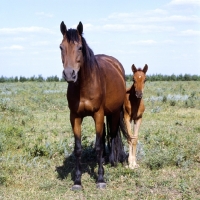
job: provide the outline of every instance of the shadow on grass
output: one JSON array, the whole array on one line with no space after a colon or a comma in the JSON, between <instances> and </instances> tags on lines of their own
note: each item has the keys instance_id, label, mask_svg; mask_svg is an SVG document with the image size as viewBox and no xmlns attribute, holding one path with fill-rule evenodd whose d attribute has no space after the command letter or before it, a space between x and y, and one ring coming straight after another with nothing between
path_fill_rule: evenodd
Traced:
<instances>
[{"instance_id":1,"label":"shadow on grass","mask_svg":"<svg viewBox=\"0 0 200 200\"><path fill-rule=\"evenodd\" d=\"M82 148L81 164L81 168L82 174L87 173L94 179L97 180L97 175L95 171L94 172L95 167L97 167L96 151L95 150L93 147L90 146L83 149ZM68 177L69 173L71 176L71 180L75 181L75 157L73 153L71 155L64 159L63 164L64 165L56 167L56 170L58 174L58 179L60 179L62 180ZM104 158L103 157L104 162L104 166L106 164L108 164L108 158L106 154Z\"/></svg>"}]
</instances>

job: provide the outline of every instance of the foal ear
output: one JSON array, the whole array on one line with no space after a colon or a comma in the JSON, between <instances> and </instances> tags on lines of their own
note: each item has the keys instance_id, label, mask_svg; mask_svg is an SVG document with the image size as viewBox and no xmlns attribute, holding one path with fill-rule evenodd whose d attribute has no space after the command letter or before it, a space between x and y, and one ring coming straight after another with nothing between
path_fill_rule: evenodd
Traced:
<instances>
[{"instance_id":1,"label":"foal ear","mask_svg":"<svg viewBox=\"0 0 200 200\"><path fill-rule=\"evenodd\" d=\"M133 63L132 67L132 71L134 74L137 70L137 69Z\"/></svg>"},{"instance_id":2,"label":"foal ear","mask_svg":"<svg viewBox=\"0 0 200 200\"><path fill-rule=\"evenodd\" d=\"M67 28L63 21L62 21L60 25L60 30L64 37L65 33L66 35L67 29Z\"/></svg>"},{"instance_id":3,"label":"foal ear","mask_svg":"<svg viewBox=\"0 0 200 200\"><path fill-rule=\"evenodd\" d=\"M144 71L145 75L148 69L148 65L146 63L143 69L143 73Z\"/></svg>"},{"instance_id":4,"label":"foal ear","mask_svg":"<svg viewBox=\"0 0 200 200\"><path fill-rule=\"evenodd\" d=\"M80 21L77 27L77 28L79 35L82 35L83 31L83 25Z\"/></svg>"}]
</instances>

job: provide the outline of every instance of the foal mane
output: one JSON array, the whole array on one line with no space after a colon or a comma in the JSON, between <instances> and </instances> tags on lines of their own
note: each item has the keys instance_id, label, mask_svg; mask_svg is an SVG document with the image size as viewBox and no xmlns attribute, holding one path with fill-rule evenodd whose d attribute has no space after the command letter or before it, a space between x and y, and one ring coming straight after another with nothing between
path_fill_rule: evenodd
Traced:
<instances>
[{"instance_id":1,"label":"foal mane","mask_svg":"<svg viewBox=\"0 0 200 200\"><path fill-rule=\"evenodd\" d=\"M137 71L144 71L140 68L138 68Z\"/></svg>"},{"instance_id":2,"label":"foal mane","mask_svg":"<svg viewBox=\"0 0 200 200\"><path fill-rule=\"evenodd\" d=\"M90 73L93 67L93 66L97 65L98 66L96 59L92 50L88 45L84 37L81 34L82 50L82 51L84 59L84 74L87 78ZM68 29L66 33L67 39L69 43L70 41L74 43L75 42L79 42L79 38L78 31L75 29Z\"/></svg>"}]
</instances>

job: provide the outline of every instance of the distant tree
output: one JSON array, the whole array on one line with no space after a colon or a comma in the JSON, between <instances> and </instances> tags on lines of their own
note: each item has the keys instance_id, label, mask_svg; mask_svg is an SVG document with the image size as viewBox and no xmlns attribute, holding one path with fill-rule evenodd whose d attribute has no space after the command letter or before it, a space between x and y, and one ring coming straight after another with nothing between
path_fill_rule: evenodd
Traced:
<instances>
[{"instance_id":1,"label":"distant tree","mask_svg":"<svg viewBox=\"0 0 200 200\"><path fill-rule=\"evenodd\" d=\"M125 80L128 81L132 81L132 79L133 75L129 74L131 75L125 75Z\"/></svg>"},{"instance_id":2,"label":"distant tree","mask_svg":"<svg viewBox=\"0 0 200 200\"><path fill-rule=\"evenodd\" d=\"M65 82L65 79L62 77L60 80L60 82Z\"/></svg>"},{"instance_id":3,"label":"distant tree","mask_svg":"<svg viewBox=\"0 0 200 200\"><path fill-rule=\"evenodd\" d=\"M200 80L200 75L198 78L198 75L194 75L190 78L194 81L196 81Z\"/></svg>"},{"instance_id":4,"label":"distant tree","mask_svg":"<svg viewBox=\"0 0 200 200\"><path fill-rule=\"evenodd\" d=\"M156 74L148 75L147 73L147 80L150 81L200 81L200 76L198 75L192 75L188 74L182 75L183 74L177 75L173 75L175 74L169 75ZM38 77L33 76L29 78L23 77L25 76L20 76L19 79L16 75L16 77L12 77L8 78L3 76L0 77L0 83L9 82L21 82L30 81L45 82L43 81L52 82L65 82L65 80L63 78L59 79L59 77L57 75L48 77L46 79L41 76L43 75L39 75ZM125 80L131 82L132 80L132 74L128 75L125 75Z\"/></svg>"},{"instance_id":5,"label":"distant tree","mask_svg":"<svg viewBox=\"0 0 200 200\"><path fill-rule=\"evenodd\" d=\"M6 81L4 77L2 75L0 78L0 82L2 83Z\"/></svg>"},{"instance_id":6,"label":"distant tree","mask_svg":"<svg viewBox=\"0 0 200 200\"><path fill-rule=\"evenodd\" d=\"M187 74L185 74L184 77L184 81L190 81L191 79L191 75Z\"/></svg>"},{"instance_id":7,"label":"distant tree","mask_svg":"<svg viewBox=\"0 0 200 200\"><path fill-rule=\"evenodd\" d=\"M16 82L18 82L18 77L16 76L14 80Z\"/></svg>"},{"instance_id":8,"label":"distant tree","mask_svg":"<svg viewBox=\"0 0 200 200\"><path fill-rule=\"evenodd\" d=\"M177 79L175 75L173 73L170 78L171 81L176 81Z\"/></svg>"},{"instance_id":9,"label":"distant tree","mask_svg":"<svg viewBox=\"0 0 200 200\"><path fill-rule=\"evenodd\" d=\"M35 79L39 82L42 82L46 80L41 76L43 75L39 75L37 79Z\"/></svg>"},{"instance_id":10,"label":"distant tree","mask_svg":"<svg viewBox=\"0 0 200 200\"><path fill-rule=\"evenodd\" d=\"M47 77L46 81L49 82L59 82L59 77L56 76L58 75L55 76Z\"/></svg>"},{"instance_id":11,"label":"distant tree","mask_svg":"<svg viewBox=\"0 0 200 200\"><path fill-rule=\"evenodd\" d=\"M20 76L19 81L21 82L23 82L27 81L27 78L22 76Z\"/></svg>"},{"instance_id":12,"label":"distant tree","mask_svg":"<svg viewBox=\"0 0 200 200\"><path fill-rule=\"evenodd\" d=\"M36 79L35 75L31 77L30 76L29 81L36 81Z\"/></svg>"},{"instance_id":13,"label":"distant tree","mask_svg":"<svg viewBox=\"0 0 200 200\"><path fill-rule=\"evenodd\" d=\"M179 81L183 81L183 75L181 74L177 76L177 80Z\"/></svg>"}]
</instances>

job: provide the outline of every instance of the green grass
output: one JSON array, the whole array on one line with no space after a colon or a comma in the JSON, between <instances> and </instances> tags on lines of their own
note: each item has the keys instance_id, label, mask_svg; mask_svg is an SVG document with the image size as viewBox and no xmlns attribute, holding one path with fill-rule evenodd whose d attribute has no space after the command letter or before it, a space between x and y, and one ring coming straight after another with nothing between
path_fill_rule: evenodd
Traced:
<instances>
[{"instance_id":1,"label":"green grass","mask_svg":"<svg viewBox=\"0 0 200 200\"><path fill-rule=\"evenodd\" d=\"M49 83L45 82L5 83L0 83L0 199L105 199L200 199L200 125L199 121L200 117L200 82L196 81L185 82L147 82L145 88L145 93L144 97L146 108L140 130L139 138L140 150L138 153L140 168L133 171L120 164L115 169L108 164L104 166L105 170L105 178L107 182L107 187L104 191L96 189L96 182L97 165L95 161L95 153L93 149L95 137L94 121L89 117L84 119L82 130L82 136L83 154L82 163L83 173L82 177L83 191L74 192L70 189L73 184L72 180L74 172L74 158L72 154L74 146L74 140L69 121L69 110L67 106L66 94L67 84L62 82L53 82ZM124 139L125 148L127 151L128 147Z\"/></svg>"}]
</instances>

